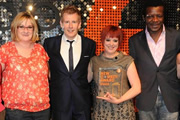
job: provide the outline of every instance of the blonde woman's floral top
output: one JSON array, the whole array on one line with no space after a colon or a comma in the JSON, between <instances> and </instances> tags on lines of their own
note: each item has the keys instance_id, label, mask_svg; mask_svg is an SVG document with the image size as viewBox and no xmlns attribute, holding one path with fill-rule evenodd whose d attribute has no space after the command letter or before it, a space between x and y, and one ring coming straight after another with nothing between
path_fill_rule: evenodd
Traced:
<instances>
[{"instance_id":1,"label":"blonde woman's floral top","mask_svg":"<svg viewBox=\"0 0 180 120\"><path fill-rule=\"evenodd\" d=\"M2 98L4 102L5 107L13 109L17 109L31 112L35 112L39 111L44 110L50 107L49 100L49 94L48 73L48 66L47 61L48 63L49 58L44 49L40 44L35 43L32 51L30 57L27 58L20 55L19 55L15 45L14 42L9 42L1 46L0 51L0 63L4 63L5 65L5 70L3 71L2 80Z\"/></svg>"}]
</instances>

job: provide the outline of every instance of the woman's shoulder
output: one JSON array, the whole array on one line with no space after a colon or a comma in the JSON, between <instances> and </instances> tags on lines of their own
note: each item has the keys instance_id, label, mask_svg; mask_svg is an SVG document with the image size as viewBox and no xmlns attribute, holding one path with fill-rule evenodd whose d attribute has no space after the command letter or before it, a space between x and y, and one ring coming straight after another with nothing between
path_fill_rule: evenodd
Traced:
<instances>
[{"instance_id":1,"label":"woman's shoulder","mask_svg":"<svg viewBox=\"0 0 180 120\"><path fill-rule=\"evenodd\" d=\"M13 42L11 41L9 41L4 44L0 46L2 47L6 47L14 45L13 44Z\"/></svg>"},{"instance_id":2,"label":"woman's shoulder","mask_svg":"<svg viewBox=\"0 0 180 120\"><path fill-rule=\"evenodd\" d=\"M100 57L101 56L93 56L91 59L91 63L94 64L98 64L102 63L102 61Z\"/></svg>"},{"instance_id":3,"label":"woman's shoulder","mask_svg":"<svg viewBox=\"0 0 180 120\"><path fill-rule=\"evenodd\" d=\"M44 51L44 47L40 44L39 43L35 43L34 46L35 49L42 50Z\"/></svg>"},{"instance_id":4,"label":"woman's shoulder","mask_svg":"<svg viewBox=\"0 0 180 120\"><path fill-rule=\"evenodd\" d=\"M97 59L98 56L94 56L90 59Z\"/></svg>"},{"instance_id":5,"label":"woman's shoulder","mask_svg":"<svg viewBox=\"0 0 180 120\"><path fill-rule=\"evenodd\" d=\"M119 54L122 58L127 59L133 59L132 56L129 55L125 52L119 51Z\"/></svg>"},{"instance_id":6,"label":"woman's shoulder","mask_svg":"<svg viewBox=\"0 0 180 120\"><path fill-rule=\"evenodd\" d=\"M43 47L40 43L35 43L35 46L40 48L44 48Z\"/></svg>"},{"instance_id":7,"label":"woman's shoulder","mask_svg":"<svg viewBox=\"0 0 180 120\"><path fill-rule=\"evenodd\" d=\"M96 60L100 60L101 55L97 56L93 56L91 59L91 60L96 61Z\"/></svg>"},{"instance_id":8,"label":"woman's shoulder","mask_svg":"<svg viewBox=\"0 0 180 120\"><path fill-rule=\"evenodd\" d=\"M39 56L46 54L45 50L41 44L37 43L35 43L34 46L33 50L33 54Z\"/></svg>"},{"instance_id":9,"label":"woman's shoulder","mask_svg":"<svg viewBox=\"0 0 180 120\"><path fill-rule=\"evenodd\" d=\"M96 61L96 60L98 56L93 56L90 61L92 62Z\"/></svg>"},{"instance_id":10,"label":"woman's shoulder","mask_svg":"<svg viewBox=\"0 0 180 120\"><path fill-rule=\"evenodd\" d=\"M119 53L120 59L118 60L123 61L125 61L127 63L132 63L130 62L134 61L133 57L127 54L124 54L124 53L120 51L120 55Z\"/></svg>"},{"instance_id":11,"label":"woman's shoulder","mask_svg":"<svg viewBox=\"0 0 180 120\"><path fill-rule=\"evenodd\" d=\"M2 45L1 45L0 49L3 51L11 51L14 45L15 47L15 44L11 41L10 41L6 43Z\"/></svg>"}]
</instances>

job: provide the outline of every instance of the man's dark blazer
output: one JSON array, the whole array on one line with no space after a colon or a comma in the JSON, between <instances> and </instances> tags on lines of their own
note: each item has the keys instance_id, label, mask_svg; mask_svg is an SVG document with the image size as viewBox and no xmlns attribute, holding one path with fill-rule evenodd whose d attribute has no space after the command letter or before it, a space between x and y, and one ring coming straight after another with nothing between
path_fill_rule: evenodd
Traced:
<instances>
[{"instance_id":1,"label":"man's dark blazer","mask_svg":"<svg viewBox=\"0 0 180 120\"><path fill-rule=\"evenodd\" d=\"M158 92L158 86L160 86L161 93L163 97L165 104L167 108L170 112L176 112L179 110L180 100L180 79L179 81L177 77L176 62L176 56L179 51L180 45L180 31L177 31L173 29L166 29L165 44L165 52L160 64L159 67L156 64L150 51L146 38L145 31L142 31L136 34L129 39L129 52L131 56L135 59L135 62L137 69L141 82L142 88L142 92L136 98L136 105L139 110L147 111L152 110L155 104Z\"/></svg>"},{"instance_id":2,"label":"man's dark blazer","mask_svg":"<svg viewBox=\"0 0 180 120\"><path fill-rule=\"evenodd\" d=\"M94 41L87 38L83 36L81 36L82 42L82 49L81 56L79 62L72 73L73 74L69 73L69 72L60 53L61 40L62 36L63 35L55 37L45 39L44 43L44 47L50 58L49 63L50 71L51 75L50 84L50 96L51 106L53 111L64 112L70 108L70 105L72 105L72 100L74 105L76 112L84 111L84 109L86 109L90 111L90 100L91 102L90 95L89 86L87 78L87 70L90 59L92 57L96 54L95 53L96 46ZM69 48L66 49L69 50Z\"/></svg>"}]
</instances>

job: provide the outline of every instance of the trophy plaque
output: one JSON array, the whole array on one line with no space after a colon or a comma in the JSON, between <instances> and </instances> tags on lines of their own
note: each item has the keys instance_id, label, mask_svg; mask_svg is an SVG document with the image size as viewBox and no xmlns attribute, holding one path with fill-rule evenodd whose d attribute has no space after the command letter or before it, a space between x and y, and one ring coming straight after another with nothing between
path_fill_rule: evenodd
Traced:
<instances>
[{"instance_id":1,"label":"trophy plaque","mask_svg":"<svg viewBox=\"0 0 180 120\"><path fill-rule=\"evenodd\" d=\"M107 92L111 93L114 97L119 98L122 96L122 85L121 74L122 76L121 69L119 68L99 68L99 81L98 96L103 97Z\"/></svg>"}]
</instances>

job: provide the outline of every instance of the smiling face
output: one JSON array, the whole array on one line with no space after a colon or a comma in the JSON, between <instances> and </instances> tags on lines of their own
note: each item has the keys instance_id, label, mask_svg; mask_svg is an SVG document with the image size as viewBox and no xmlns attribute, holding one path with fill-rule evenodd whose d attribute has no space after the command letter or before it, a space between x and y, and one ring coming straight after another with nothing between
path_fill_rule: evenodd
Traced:
<instances>
[{"instance_id":1,"label":"smiling face","mask_svg":"<svg viewBox=\"0 0 180 120\"><path fill-rule=\"evenodd\" d=\"M151 34L159 32L161 32L163 28L164 16L163 11L164 13L164 9L163 6L159 6L155 7L148 7L146 10L146 15L145 17L147 28L150 33Z\"/></svg>"},{"instance_id":2,"label":"smiling face","mask_svg":"<svg viewBox=\"0 0 180 120\"><path fill-rule=\"evenodd\" d=\"M64 13L62 20L61 19L60 24L64 31L64 33L67 38L67 39L72 40L73 40L78 33L78 31L81 27L81 22L79 17L77 13L70 14L66 13Z\"/></svg>"},{"instance_id":3,"label":"smiling face","mask_svg":"<svg viewBox=\"0 0 180 120\"><path fill-rule=\"evenodd\" d=\"M115 56L116 56L118 47L119 47L119 42L117 37L111 37L107 36L104 41L104 53L107 57L111 58Z\"/></svg>"},{"instance_id":4,"label":"smiling face","mask_svg":"<svg viewBox=\"0 0 180 120\"><path fill-rule=\"evenodd\" d=\"M33 26L30 19L25 19L17 28L17 37L19 41L32 41L33 31Z\"/></svg>"}]
</instances>

